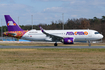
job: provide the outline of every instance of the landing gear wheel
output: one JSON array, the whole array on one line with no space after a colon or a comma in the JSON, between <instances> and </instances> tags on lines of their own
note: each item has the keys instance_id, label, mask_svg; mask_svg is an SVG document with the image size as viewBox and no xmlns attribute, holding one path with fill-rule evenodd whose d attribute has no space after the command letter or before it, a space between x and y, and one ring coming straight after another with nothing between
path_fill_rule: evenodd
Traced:
<instances>
[{"instance_id":1,"label":"landing gear wheel","mask_svg":"<svg viewBox=\"0 0 105 70\"><path fill-rule=\"evenodd\" d=\"M89 48L91 45L92 44L89 44Z\"/></svg>"},{"instance_id":2,"label":"landing gear wheel","mask_svg":"<svg viewBox=\"0 0 105 70\"><path fill-rule=\"evenodd\" d=\"M57 46L57 43L54 43L54 46Z\"/></svg>"}]
</instances>

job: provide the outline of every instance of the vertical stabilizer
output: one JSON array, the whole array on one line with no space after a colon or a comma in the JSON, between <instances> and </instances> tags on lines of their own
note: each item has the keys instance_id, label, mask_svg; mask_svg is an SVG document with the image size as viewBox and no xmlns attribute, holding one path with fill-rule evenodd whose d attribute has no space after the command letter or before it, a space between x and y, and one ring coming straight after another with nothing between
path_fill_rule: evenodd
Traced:
<instances>
[{"instance_id":1,"label":"vertical stabilizer","mask_svg":"<svg viewBox=\"0 0 105 70\"><path fill-rule=\"evenodd\" d=\"M8 30L9 31L22 31L24 30L20 28L16 23L10 16L11 15L4 15L6 22Z\"/></svg>"}]
</instances>

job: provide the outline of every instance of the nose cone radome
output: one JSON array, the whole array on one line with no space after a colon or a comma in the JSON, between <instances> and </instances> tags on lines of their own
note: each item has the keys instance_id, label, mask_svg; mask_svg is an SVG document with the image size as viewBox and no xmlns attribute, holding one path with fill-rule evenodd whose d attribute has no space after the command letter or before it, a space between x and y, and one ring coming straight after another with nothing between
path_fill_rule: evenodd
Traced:
<instances>
[{"instance_id":1,"label":"nose cone radome","mask_svg":"<svg viewBox=\"0 0 105 70\"><path fill-rule=\"evenodd\" d=\"M102 39L104 37L102 34Z\"/></svg>"},{"instance_id":2,"label":"nose cone radome","mask_svg":"<svg viewBox=\"0 0 105 70\"><path fill-rule=\"evenodd\" d=\"M101 39L104 37L102 34L98 37Z\"/></svg>"}]
</instances>

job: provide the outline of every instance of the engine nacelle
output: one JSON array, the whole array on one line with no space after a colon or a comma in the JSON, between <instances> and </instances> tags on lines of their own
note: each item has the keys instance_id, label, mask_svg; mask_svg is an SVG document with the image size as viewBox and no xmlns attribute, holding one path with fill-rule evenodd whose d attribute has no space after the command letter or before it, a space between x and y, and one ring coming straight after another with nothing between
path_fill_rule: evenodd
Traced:
<instances>
[{"instance_id":1,"label":"engine nacelle","mask_svg":"<svg viewBox=\"0 0 105 70\"><path fill-rule=\"evenodd\" d=\"M64 38L62 42L65 44L73 44L74 42L73 38L71 37L69 38Z\"/></svg>"}]
</instances>

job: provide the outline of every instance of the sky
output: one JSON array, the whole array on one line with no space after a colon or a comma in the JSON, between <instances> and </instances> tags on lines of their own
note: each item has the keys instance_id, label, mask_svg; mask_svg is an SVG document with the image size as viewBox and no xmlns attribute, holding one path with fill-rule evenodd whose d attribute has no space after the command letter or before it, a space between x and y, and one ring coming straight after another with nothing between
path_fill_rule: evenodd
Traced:
<instances>
[{"instance_id":1,"label":"sky","mask_svg":"<svg viewBox=\"0 0 105 70\"><path fill-rule=\"evenodd\" d=\"M32 23L32 14L33 16L33 24L36 25L41 24L39 23L46 24L51 24L52 21L57 21L62 20L62 15L64 12L64 22L65 22L69 19L73 19L86 18L88 18L86 19L95 17L100 18L103 16L105 16L105 0L0 0L0 23L2 23L2 25L6 25L5 18L4 20L4 15L9 15L14 19L17 24L22 25L31 25ZM19 21L18 23L18 19L19 17Z\"/></svg>"}]
</instances>

